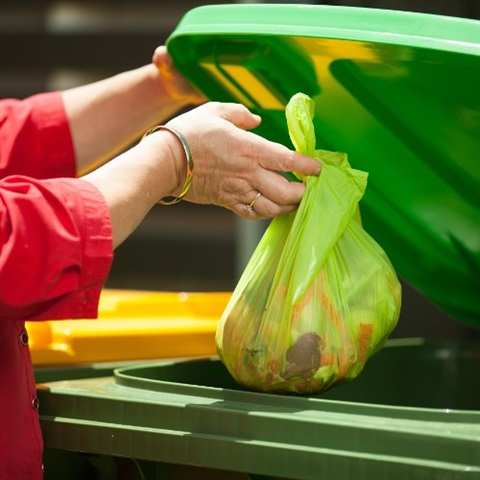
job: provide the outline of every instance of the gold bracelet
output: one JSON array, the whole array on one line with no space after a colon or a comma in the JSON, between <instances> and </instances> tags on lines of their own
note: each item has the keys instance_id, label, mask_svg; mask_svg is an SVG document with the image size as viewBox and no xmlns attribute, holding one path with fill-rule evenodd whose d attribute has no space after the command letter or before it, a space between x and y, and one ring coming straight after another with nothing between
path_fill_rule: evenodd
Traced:
<instances>
[{"instance_id":1,"label":"gold bracelet","mask_svg":"<svg viewBox=\"0 0 480 480\"><path fill-rule=\"evenodd\" d=\"M162 125L160 125L151 128L144 133L143 138L157 131L162 130L168 131L177 137L181 143L183 148L186 155L187 165L187 174L186 179L180 194L176 198L175 196L162 198L158 203L162 205L172 205L180 202L183 198L188 192L191 186L193 177L193 169L194 165L192 156L190 148L184 135L174 128Z\"/></svg>"}]
</instances>

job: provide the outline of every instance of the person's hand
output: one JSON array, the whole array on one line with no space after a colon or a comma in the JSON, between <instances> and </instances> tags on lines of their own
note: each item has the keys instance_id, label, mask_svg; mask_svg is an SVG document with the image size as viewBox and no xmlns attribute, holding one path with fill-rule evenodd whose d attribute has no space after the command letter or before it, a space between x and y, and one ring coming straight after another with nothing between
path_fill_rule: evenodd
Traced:
<instances>
[{"instance_id":1,"label":"person's hand","mask_svg":"<svg viewBox=\"0 0 480 480\"><path fill-rule=\"evenodd\" d=\"M173 99L180 100L184 103L196 105L206 102L206 98L199 92L195 90L191 84L176 70L173 64L173 61L165 46L160 46L156 48L152 57L152 62L157 68L163 81L165 89L169 96Z\"/></svg>"},{"instance_id":2,"label":"person's hand","mask_svg":"<svg viewBox=\"0 0 480 480\"><path fill-rule=\"evenodd\" d=\"M243 217L251 219L272 217L292 211L298 206L306 186L298 182L290 182L277 172L295 171L307 175L316 175L320 173L321 166L318 161L292 151L282 145L271 142L247 130L254 128L260 124L261 119L240 104L211 102L194 109L171 120L167 125L173 127L184 135L188 142L194 162L194 169L192 185L184 200L196 203L218 205L231 210Z\"/></svg>"}]
</instances>

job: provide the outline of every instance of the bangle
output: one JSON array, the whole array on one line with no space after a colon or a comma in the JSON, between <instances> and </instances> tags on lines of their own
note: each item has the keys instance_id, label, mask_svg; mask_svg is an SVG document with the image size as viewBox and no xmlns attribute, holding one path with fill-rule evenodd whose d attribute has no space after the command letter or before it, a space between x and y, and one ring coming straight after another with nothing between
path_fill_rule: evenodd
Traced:
<instances>
[{"instance_id":1,"label":"bangle","mask_svg":"<svg viewBox=\"0 0 480 480\"><path fill-rule=\"evenodd\" d=\"M161 125L150 128L143 136L143 138L157 131L162 130L168 131L178 138L181 143L186 155L187 165L187 174L186 179L180 194L177 197L173 196L162 198L158 203L162 205L172 205L181 201L188 192L192 184L193 172L193 168L194 166L191 151L184 135L174 128L162 125Z\"/></svg>"}]
</instances>

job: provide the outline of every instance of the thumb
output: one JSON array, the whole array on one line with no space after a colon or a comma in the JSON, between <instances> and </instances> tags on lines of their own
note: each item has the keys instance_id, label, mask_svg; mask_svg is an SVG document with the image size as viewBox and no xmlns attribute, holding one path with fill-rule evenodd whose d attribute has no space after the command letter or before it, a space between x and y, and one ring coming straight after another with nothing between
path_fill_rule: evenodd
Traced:
<instances>
[{"instance_id":1,"label":"thumb","mask_svg":"<svg viewBox=\"0 0 480 480\"><path fill-rule=\"evenodd\" d=\"M220 112L220 116L234 125L242 129L247 130L252 129L258 126L261 122L261 117L258 115L253 113L247 108L243 104L229 103L221 103L217 104L222 111Z\"/></svg>"},{"instance_id":2,"label":"thumb","mask_svg":"<svg viewBox=\"0 0 480 480\"><path fill-rule=\"evenodd\" d=\"M172 59L165 45L163 45L156 48L154 52L152 57L152 61L159 70L166 73L170 73L169 70L172 65Z\"/></svg>"},{"instance_id":3,"label":"thumb","mask_svg":"<svg viewBox=\"0 0 480 480\"><path fill-rule=\"evenodd\" d=\"M170 96L175 99L186 100L195 105L205 102L205 97L199 92L178 72L173 64L173 60L171 56L168 52L166 46L163 45L156 48L152 57L152 61L159 72L164 84L165 88Z\"/></svg>"}]
</instances>

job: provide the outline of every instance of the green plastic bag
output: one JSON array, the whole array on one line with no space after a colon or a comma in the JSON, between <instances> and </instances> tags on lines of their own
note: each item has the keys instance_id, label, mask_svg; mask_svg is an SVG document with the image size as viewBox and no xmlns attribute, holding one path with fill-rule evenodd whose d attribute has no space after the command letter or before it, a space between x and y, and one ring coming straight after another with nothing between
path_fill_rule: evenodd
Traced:
<instances>
[{"instance_id":1,"label":"green plastic bag","mask_svg":"<svg viewBox=\"0 0 480 480\"><path fill-rule=\"evenodd\" d=\"M306 190L298 209L290 214L277 217L271 222L248 264L220 320L216 334L217 351L222 361L236 381L247 389L283 393L313 394L324 391L336 384L354 379L362 370L368 358L380 349L396 325L400 311L401 289L397 276L384 251L362 228L357 204L366 190L367 173L352 169L345 154L315 150L315 134L313 125L314 101L304 94L296 94L286 107L287 122L291 139L297 151L318 159L322 164L322 174L305 178Z\"/></svg>"}]
</instances>

